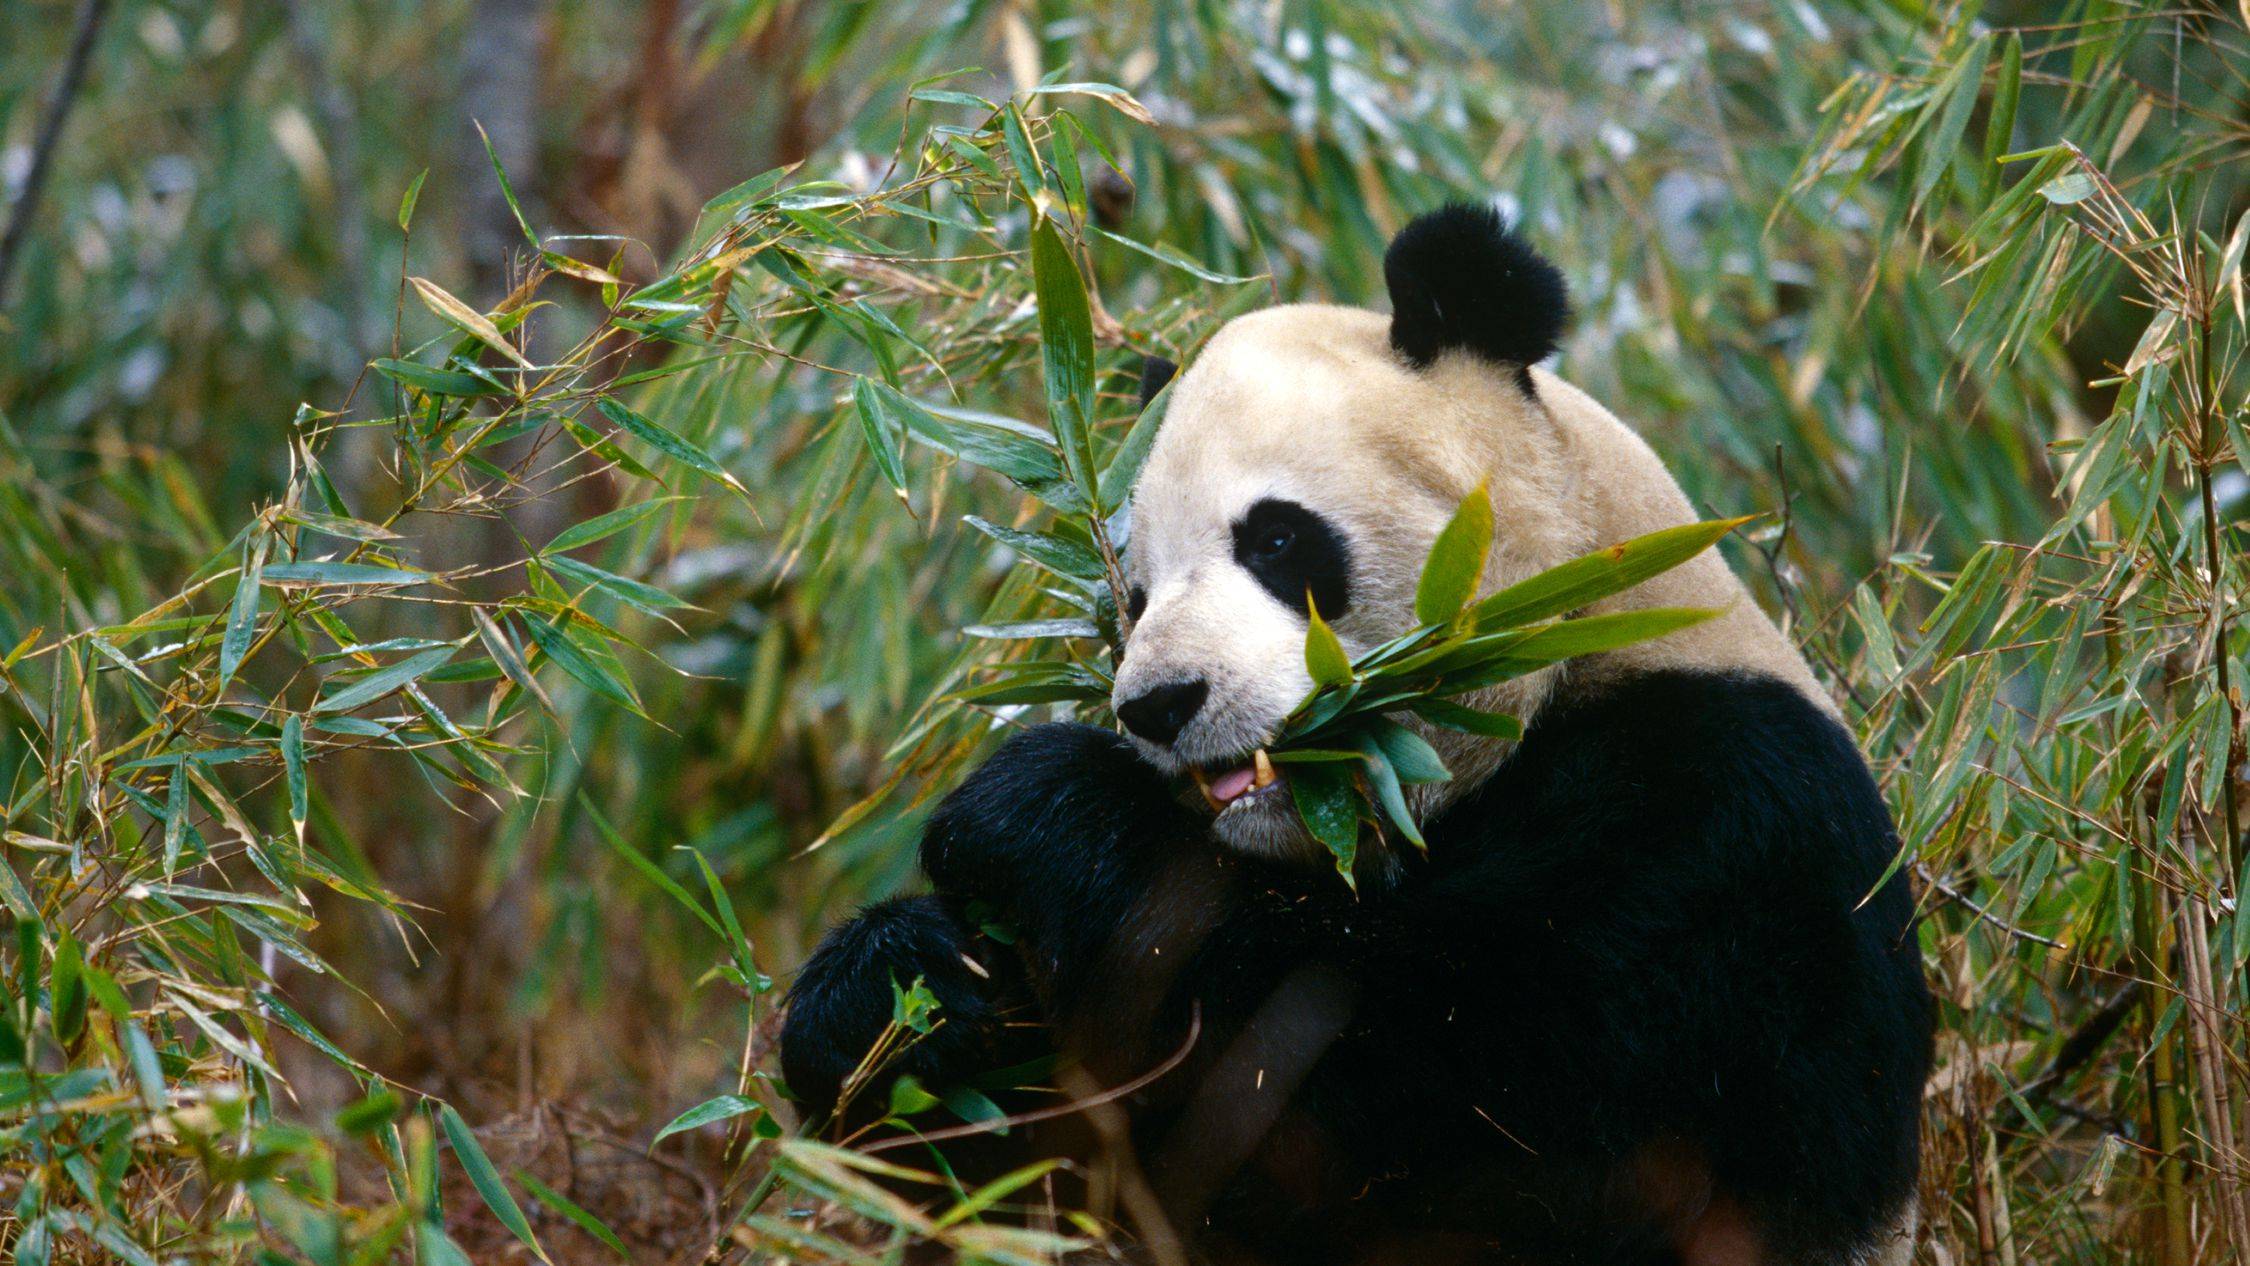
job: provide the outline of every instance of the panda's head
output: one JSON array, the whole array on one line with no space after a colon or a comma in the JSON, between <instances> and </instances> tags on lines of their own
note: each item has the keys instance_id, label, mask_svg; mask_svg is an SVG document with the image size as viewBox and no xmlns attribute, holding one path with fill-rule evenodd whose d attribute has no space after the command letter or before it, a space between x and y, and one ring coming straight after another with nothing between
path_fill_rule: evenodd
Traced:
<instances>
[{"instance_id":1,"label":"panda's head","mask_svg":"<svg viewBox=\"0 0 2250 1266\"><path fill-rule=\"evenodd\" d=\"M1529 369L1553 349L1567 314L1561 277L1485 207L1454 206L1414 221L1393 243L1384 261L1393 314L1307 304L1262 310L1226 324L1178 380L1135 494L1126 567L1132 628L1115 681L1114 709L1144 756L1162 769L1197 773L1221 809L1215 829L1230 846L1271 856L1303 855L1309 843L1280 784L1263 785L1252 759L1311 686L1303 655L1310 601L1354 655L1412 628L1415 583L1436 537L1465 496L1486 485L1499 523L1483 586L1490 589L1581 554L1595 543L1581 475ZM1501 754L1492 741L1432 733L1457 778L1424 792L1424 813L1489 771ZM1478 701L1528 718L1551 684L1544 672L1499 688Z\"/></svg>"}]
</instances>

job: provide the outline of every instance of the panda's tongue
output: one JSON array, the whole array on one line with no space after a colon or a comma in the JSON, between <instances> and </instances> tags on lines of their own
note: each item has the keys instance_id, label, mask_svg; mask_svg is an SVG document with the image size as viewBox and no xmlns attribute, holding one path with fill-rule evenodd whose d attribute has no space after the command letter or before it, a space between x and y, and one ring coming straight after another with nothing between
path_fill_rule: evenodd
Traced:
<instances>
[{"instance_id":1,"label":"panda's tongue","mask_svg":"<svg viewBox=\"0 0 2250 1266\"><path fill-rule=\"evenodd\" d=\"M1255 781L1256 769L1247 765L1219 775L1210 782L1208 792L1210 798L1222 806L1236 800L1251 789Z\"/></svg>"}]
</instances>

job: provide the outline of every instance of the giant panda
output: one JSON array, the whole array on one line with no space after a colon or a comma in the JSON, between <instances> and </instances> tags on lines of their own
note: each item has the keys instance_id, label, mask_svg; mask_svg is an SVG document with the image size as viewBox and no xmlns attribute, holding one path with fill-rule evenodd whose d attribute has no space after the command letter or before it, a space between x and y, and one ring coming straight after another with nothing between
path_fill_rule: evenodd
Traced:
<instances>
[{"instance_id":1,"label":"giant panda","mask_svg":"<svg viewBox=\"0 0 2250 1266\"><path fill-rule=\"evenodd\" d=\"M1843 1264L1905 1262L1915 1223L1919 1104L1931 1054L1932 1014L1893 828L1862 754L1805 663L1714 552L1592 607L1703 606L1723 612L1700 626L1513 680L1472 701L1525 722L1519 742L1426 730L1455 775L1416 801L1427 853L1368 842L1355 891L1301 826L1260 748L1310 687L1303 656L1309 600L1354 653L1411 629L1418 570L1457 504L1483 484L1497 512L1486 592L1601 546L1697 517L1651 448L1593 399L1542 368L1567 314L1561 277L1488 207L1455 205L1411 222L1386 253L1390 312L1284 305L1231 320L1179 376L1132 502L1124 643L1112 702L1123 731L1054 723L1015 734L931 815L920 852L935 893L876 905L826 937L794 984L782 1042L783 1074L801 1100L831 1106L892 1018L894 990L919 980L938 1001L940 1024L884 1067L940 1087L1055 1051L1092 1086L1127 1090L1108 1124L1066 1144L1045 1124L1017 1144L1104 1154L1114 1169L1089 1187L1160 1260L1281 1263Z\"/></svg>"}]
</instances>

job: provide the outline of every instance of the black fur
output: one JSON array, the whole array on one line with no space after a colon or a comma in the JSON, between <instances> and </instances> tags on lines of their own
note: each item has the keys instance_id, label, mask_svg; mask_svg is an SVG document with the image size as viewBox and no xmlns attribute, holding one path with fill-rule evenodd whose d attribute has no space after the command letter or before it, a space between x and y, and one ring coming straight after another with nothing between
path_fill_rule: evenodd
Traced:
<instances>
[{"instance_id":1,"label":"black fur","mask_svg":"<svg viewBox=\"0 0 2250 1266\"><path fill-rule=\"evenodd\" d=\"M906 989L919 979L937 1000L940 1022L930 1034L913 1043L871 1083L879 1091L905 1072L933 1085L959 1081L970 1071L987 1071L1022 1062L1036 1054L1042 1044L1011 1027L1010 1019L1024 1020L1028 996L993 984L1017 976L1011 957L978 942L936 897L897 899L872 906L826 936L797 979L784 1032L783 1075L802 1102L824 1111L837 1105L841 1089L892 1020L895 988ZM882 1094L854 1097L861 1106L883 1107ZM972 957L987 973L982 978L968 966Z\"/></svg>"},{"instance_id":2,"label":"black fur","mask_svg":"<svg viewBox=\"0 0 2250 1266\"><path fill-rule=\"evenodd\" d=\"M1528 367L1553 353L1569 317L1567 289L1560 272L1506 225L1498 211L1486 204L1455 203L1417 217L1396 236L1385 254L1384 269L1393 311L1390 342L1415 368L1426 368L1445 351L1459 349L1516 370L1529 391Z\"/></svg>"},{"instance_id":3,"label":"black fur","mask_svg":"<svg viewBox=\"0 0 2250 1266\"><path fill-rule=\"evenodd\" d=\"M1175 377L1179 369L1178 364L1162 356L1149 355L1142 359L1138 381L1139 404L1144 411L1154 399Z\"/></svg>"},{"instance_id":4,"label":"black fur","mask_svg":"<svg viewBox=\"0 0 2250 1266\"><path fill-rule=\"evenodd\" d=\"M1256 502L1231 526L1234 558L1275 598L1298 613L1305 613L1308 593L1324 619L1334 620L1350 608L1350 548L1342 533L1318 513L1292 501L1268 498Z\"/></svg>"},{"instance_id":5,"label":"black fur","mask_svg":"<svg viewBox=\"0 0 2250 1266\"><path fill-rule=\"evenodd\" d=\"M1646 676L1545 712L1490 781L1427 828L1428 858L1407 857L1392 882L1354 898L1331 876L1226 855L1119 737L1086 727L1049 726L1014 738L943 805L924 840L924 862L954 918L976 899L1002 911L1056 1042L1114 1085L1178 1049L1197 1013L1202 1034L1186 1064L1134 1100L1133 1129L1152 1182L1214 1258L1317 1265L1405 1257L1418 1263L1670 1263L1683 1227L1709 1206L1739 1210L1776 1262L1827 1263L1878 1234L1911 1194L1932 1021L1905 879L1880 880L1896 842L1875 785L1846 730L1787 686L1764 678L1676 672ZM916 971L937 982L960 942L915 917L915 936L834 935L795 988L784 1050L793 1083L800 1061L839 1066L890 1011L888 977ZM926 1058L927 1078L974 1073L975 1053L956 1045ZM897 954L910 943L935 956L915 968ZM961 1002L971 1021L995 1004Z\"/></svg>"}]
</instances>

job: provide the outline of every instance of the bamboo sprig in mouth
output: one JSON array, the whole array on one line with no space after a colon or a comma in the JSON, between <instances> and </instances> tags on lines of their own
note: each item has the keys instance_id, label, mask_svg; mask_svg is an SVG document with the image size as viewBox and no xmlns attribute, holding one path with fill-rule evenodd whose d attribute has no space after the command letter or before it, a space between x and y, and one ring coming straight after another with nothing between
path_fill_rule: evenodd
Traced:
<instances>
[{"instance_id":1,"label":"bamboo sprig in mouth","mask_svg":"<svg viewBox=\"0 0 2250 1266\"><path fill-rule=\"evenodd\" d=\"M1418 848L1427 847L1405 797L1405 786L1447 781L1451 776L1435 749L1401 719L1505 741L1522 737L1518 718L1462 705L1457 698L1560 662L1661 637L1717 615L1705 608L1651 607L1592 615L1569 614L1688 561L1755 516L1684 524L1632 538L1554 567L1472 602L1494 540L1494 517L1488 494L1481 485L1464 500L1434 544L1416 589L1417 628L1352 657L1309 598L1305 661L1314 685L1257 757L1263 767L1288 765L1287 785L1304 828L1334 855L1339 873L1352 884L1363 822L1390 828Z\"/></svg>"}]
</instances>

